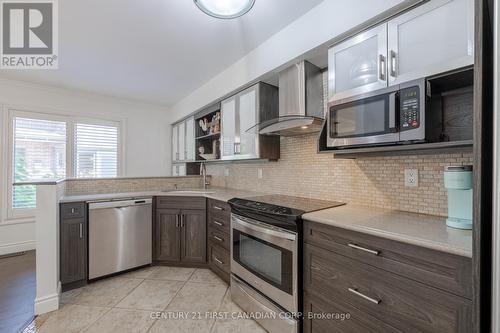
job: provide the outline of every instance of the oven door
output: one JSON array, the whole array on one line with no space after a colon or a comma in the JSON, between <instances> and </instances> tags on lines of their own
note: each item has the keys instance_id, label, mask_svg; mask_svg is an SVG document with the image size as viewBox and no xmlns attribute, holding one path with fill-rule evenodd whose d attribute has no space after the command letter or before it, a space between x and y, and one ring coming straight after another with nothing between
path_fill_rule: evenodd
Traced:
<instances>
[{"instance_id":1,"label":"oven door","mask_svg":"<svg viewBox=\"0 0 500 333\"><path fill-rule=\"evenodd\" d=\"M328 147L351 147L373 145L389 144L398 142L400 139L398 128L399 119L398 104L398 91L390 91L367 97L359 97L356 99L348 101L340 101L341 104L334 104L330 106L328 114L328 134L327 143Z\"/></svg>"},{"instance_id":2,"label":"oven door","mask_svg":"<svg viewBox=\"0 0 500 333\"><path fill-rule=\"evenodd\" d=\"M261 292L286 310L293 312L298 312L297 296L298 250L298 242L297 233L279 228L248 218L232 214L231 221L231 272Z\"/></svg>"}]
</instances>

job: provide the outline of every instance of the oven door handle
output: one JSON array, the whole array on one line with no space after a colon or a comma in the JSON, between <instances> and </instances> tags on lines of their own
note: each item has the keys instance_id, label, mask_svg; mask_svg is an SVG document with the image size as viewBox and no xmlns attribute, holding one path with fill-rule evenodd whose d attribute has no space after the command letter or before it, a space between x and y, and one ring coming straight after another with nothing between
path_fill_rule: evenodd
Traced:
<instances>
[{"instance_id":1,"label":"oven door handle","mask_svg":"<svg viewBox=\"0 0 500 333\"><path fill-rule=\"evenodd\" d=\"M238 217L237 218L233 213L232 217L234 225L238 226L238 225L243 227L254 231L261 234L288 240L294 241L297 239L297 235L294 233L273 229L263 226L259 224L248 221L245 221Z\"/></svg>"}]
</instances>

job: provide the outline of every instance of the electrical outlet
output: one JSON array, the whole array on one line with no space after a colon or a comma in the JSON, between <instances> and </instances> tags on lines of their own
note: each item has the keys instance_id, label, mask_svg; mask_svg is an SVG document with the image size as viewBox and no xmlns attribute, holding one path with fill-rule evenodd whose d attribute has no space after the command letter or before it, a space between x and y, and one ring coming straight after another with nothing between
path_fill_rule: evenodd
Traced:
<instances>
[{"instance_id":1,"label":"electrical outlet","mask_svg":"<svg viewBox=\"0 0 500 333\"><path fill-rule=\"evenodd\" d=\"M262 179L263 177L263 172L262 168L259 168L258 171L258 179Z\"/></svg>"},{"instance_id":2,"label":"electrical outlet","mask_svg":"<svg viewBox=\"0 0 500 333\"><path fill-rule=\"evenodd\" d=\"M405 178L405 187L418 187L418 169L406 169L404 170Z\"/></svg>"},{"instance_id":3,"label":"electrical outlet","mask_svg":"<svg viewBox=\"0 0 500 333\"><path fill-rule=\"evenodd\" d=\"M225 168L224 173L225 177L228 177L229 175L229 168Z\"/></svg>"}]
</instances>

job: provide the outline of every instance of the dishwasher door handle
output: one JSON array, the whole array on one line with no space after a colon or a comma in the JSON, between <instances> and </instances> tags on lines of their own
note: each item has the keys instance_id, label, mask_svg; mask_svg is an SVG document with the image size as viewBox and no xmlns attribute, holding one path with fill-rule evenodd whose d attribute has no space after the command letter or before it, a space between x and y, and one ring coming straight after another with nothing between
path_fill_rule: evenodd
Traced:
<instances>
[{"instance_id":1,"label":"dishwasher door handle","mask_svg":"<svg viewBox=\"0 0 500 333\"><path fill-rule=\"evenodd\" d=\"M151 205L152 203L152 198L146 198L144 199L137 199L108 201L90 202L89 203L89 210L103 209L114 208L119 208L133 206Z\"/></svg>"}]
</instances>

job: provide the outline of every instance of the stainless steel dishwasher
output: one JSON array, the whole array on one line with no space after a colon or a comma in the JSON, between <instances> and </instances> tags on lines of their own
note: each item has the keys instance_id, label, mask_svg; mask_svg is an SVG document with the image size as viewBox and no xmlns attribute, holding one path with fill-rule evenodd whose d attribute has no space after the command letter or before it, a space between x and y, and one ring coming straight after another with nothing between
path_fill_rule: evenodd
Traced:
<instances>
[{"instance_id":1,"label":"stainless steel dishwasher","mask_svg":"<svg viewBox=\"0 0 500 333\"><path fill-rule=\"evenodd\" d=\"M152 198L132 199L111 201L89 202L89 280L152 263Z\"/></svg>"}]
</instances>

